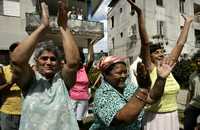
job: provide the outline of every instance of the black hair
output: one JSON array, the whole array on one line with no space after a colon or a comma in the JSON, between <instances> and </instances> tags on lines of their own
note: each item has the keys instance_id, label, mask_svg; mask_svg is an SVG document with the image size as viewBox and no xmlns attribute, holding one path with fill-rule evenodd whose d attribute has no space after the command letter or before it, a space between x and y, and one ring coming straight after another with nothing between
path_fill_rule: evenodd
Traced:
<instances>
[{"instance_id":1,"label":"black hair","mask_svg":"<svg viewBox=\"0 0 200 130\"><path fill-rule=\"evenodd\" d=\"M16 42L12 43L9 47L9 51L12 52L16 49L15 48L19 45L19 42Z\"/></svg>"},{"instance_id":2,"label":"black hair","mask_svg":"<svg viewBox=\"0 0 200 130\"><path fill-rule=\"evenodd\" d=\"M150 43L149 49L150 47L150 53L152 53L156 51L158 49L163 49L163 48L160 43L154 44Z\"/></svg>"}]
</instances>

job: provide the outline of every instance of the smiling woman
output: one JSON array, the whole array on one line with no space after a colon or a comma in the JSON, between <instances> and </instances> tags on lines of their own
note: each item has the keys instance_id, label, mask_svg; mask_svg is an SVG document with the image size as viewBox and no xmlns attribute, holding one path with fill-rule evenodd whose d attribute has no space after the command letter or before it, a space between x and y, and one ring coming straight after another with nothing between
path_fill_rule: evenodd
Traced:
<instances>
[{"instance_id":1,"label":"smiling woman","mask_svg":"<svg viewBox=\"0 0 200 130\"><path fill-rule=\"evenodd\" d=\"M19 46L14 51L11 57L14 78L18 85L19 83L23 93L24 98L22 106L22 113L19 130L79 130L78 126L71 104L68 93L68 89L75 83L76 76L76 72L79 65L80 59L78 48L72 34L67 26L66 10L64 10L65 3L59 0L59 12L58 23L63 43L64 53L64 60L68 62L63 64L62 69L60 66L60 51L57 46L57 45L50 41L39 43L47 31L49 26L49 21L48 6L44 0L39 0L42 9L41 18L41 24L31 35L27 36L25 40L21 41ZM35 50L35 58L36 63L35 70L32 69L28 63L29 60L34 51Z\"/></svg>"}]
</instances>

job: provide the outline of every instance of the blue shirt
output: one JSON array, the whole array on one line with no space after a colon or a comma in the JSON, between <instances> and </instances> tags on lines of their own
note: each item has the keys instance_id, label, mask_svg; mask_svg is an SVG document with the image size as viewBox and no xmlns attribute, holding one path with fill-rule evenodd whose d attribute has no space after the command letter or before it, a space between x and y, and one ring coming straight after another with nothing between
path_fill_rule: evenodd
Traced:
<instances>
[{"instance_id":1,"label":"blue shirt","mask_svg":"<svg viewBox=\"0 0 200 130\"><path fill-rule=\"evenodd\" d=\"M138 119L131 124L130 125L120 124L116 126L110 126L111 123L118 111L124 107L127 103L129 99L133 96L138 87L131 82L130 79L127 79L125 83L126 85L126 87L124 89L123 94L120 93L108 83L106 81L102 80L102 82L100 86L96 91L95 97L94 100L94 109L95 121L91 127L90 130L140 130L141 126L141 121L143 117L143 111L139 114Z\"/></svg>"}]
</instances>

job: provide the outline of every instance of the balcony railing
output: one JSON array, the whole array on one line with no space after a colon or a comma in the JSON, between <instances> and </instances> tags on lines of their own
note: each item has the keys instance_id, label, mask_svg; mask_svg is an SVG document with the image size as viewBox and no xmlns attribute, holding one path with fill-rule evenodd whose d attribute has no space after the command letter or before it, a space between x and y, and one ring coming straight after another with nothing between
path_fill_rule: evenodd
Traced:
<instances>
[{"instance_id":1,"label":"balcony railing","mask_svg":"<svg viewBox=\"0 0 200 130\"><path fill-rule=\"evenodd\" d=\"M86 47L88 44L88 40L93 40L97 41L101 39L104 35L104 32L103 23L91 21L79 20L75 20L69 19L68 22L68 26L73 33L77 41L79 46L84 47ZM61 39L59 33L59 28L57 24L57 17L52 16L52 18L50 15L50 26L46 37L44 38L49 38L58 42L61 42ZM29 34L33 32L40 24L40 17L38 14L30 13L26 13L26 30L28 33Z\"/></svg>"}]
</instances>

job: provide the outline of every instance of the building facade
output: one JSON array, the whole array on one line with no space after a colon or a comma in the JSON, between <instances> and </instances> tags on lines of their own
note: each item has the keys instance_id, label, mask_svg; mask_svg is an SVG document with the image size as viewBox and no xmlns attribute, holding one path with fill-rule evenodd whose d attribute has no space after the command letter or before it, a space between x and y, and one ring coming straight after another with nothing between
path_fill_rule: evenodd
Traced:
<instances>
[{"instance_id":1,"label":"building facade","mask_svg":"<svg viewBox=\"0 0 200 130\"><path fill-rule=\"evenodd\" d=\"M38 0L0 0L0 63L3 64L8 64L8 48L13 42L20 41L23 39L36 28L39 23L40 25L40 19L38 14L36 5ZM97 41L103 37L103 23L93 22L88 19L88 16L93 15L101 3L103 1L99 0L65 0L67 1L69 6L69 10L71 10L73 6L76 10L81 9L83 10L82 14L84 15L84 19L71 21L68 23L75 29L71 29L75 32L74 36L75 35L77 41L84 41L77 44L84 47L92 40L96 40ZM56 23L55 28L51 26L51 30L55 30L51 33L55 34L58 33L58 28L55 17L56 19L57 9L57 0L50 0L49 2L48 0L50 14L54 15L54 17L50 17L50 21ZM50 33L50 37L56 37L56 35L51 35ZM92 31L87 31L90 29ZM93 39L90 38L92 37Z\"/></svg>"},{"instance_id":2,"label":"building facade","mask_svg":"<svg viewBox=\"0 0 200 130\"><path fill-rule=\"evenodd\" d=\"M177 40L184 23L184 20L181 14L188 15L193 15L200 11L200 0L136 0L136 4L143 10L145 18L145 22L147 31L150 39L153 43L161 43L164 47L167 53L169 53L171 49L175 46ZM138 31L137 19L137 15L126 0L112 0L109 5L110 8L107 16L108 24L108 41L109 53L115 55L121 55L129 57L129 61L131 64L140 52L140 39ZM195 19L191 26L188 38L183 50L182 54L190 56L199 49L200 41L200 19Z\"/></svg>"}]
</instances>

